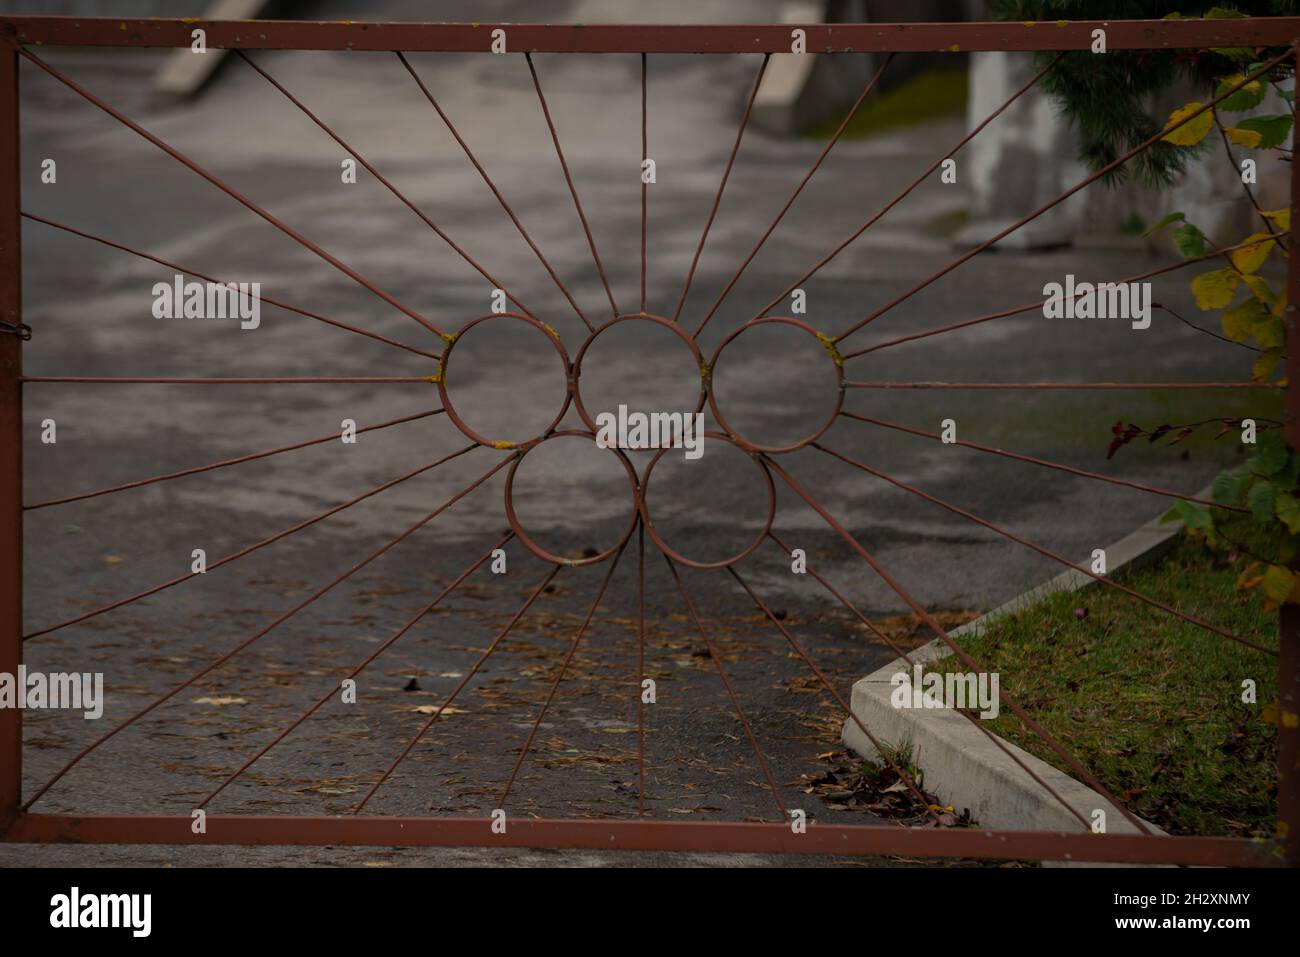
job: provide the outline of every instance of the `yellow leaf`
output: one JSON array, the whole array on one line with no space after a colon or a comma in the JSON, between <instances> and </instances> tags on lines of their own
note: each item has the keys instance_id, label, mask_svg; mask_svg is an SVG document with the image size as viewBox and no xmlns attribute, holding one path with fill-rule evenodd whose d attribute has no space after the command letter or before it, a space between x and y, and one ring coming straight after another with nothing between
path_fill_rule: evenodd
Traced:
<instances>
[{"instance_id":1,"label":"yellow leaf","mask_svg":"<svg viewBox=\"0 0 1300 957\"><path fill-rule=\"evenodd\" d=\"M1194 101L1171 113L1164 127L1170 131L1161 139L1173 145L1188 147L1196 145L1209 133L1213 123L1212 111L1206 110L1184 123L1183 121L1202 108L1204 104Z\"/></svg>"},{"instance_id":2,"label":"yellow leaf","mask_svg":"<svg viewBox=\"0 0 1300 957\"><path fill-rule=\"evenodd\" d=\"M1262 583L1264 577L1263 574L1258 572L1262 563L1258 561L1253 561L1246 569L1241 572L1238 578L1236 586L1237 590L1247 590L1255 587Z\"/></svg>"},{"instance_id":3,"label":"yellow leaf","mask_svg":"<svg viewBox=\"0 0 1300 957\"><path fill-rule=\"evenodd\" d=\"M1251 244L1233 251L1231 258L1233 265L1241 272L1245 274L1254 273L1264 264L1276 242L1268 233L1254 233L1245 240Z\"/></svg>"},{"instance_id":4,"label":"yellow leaf","mask_svg":"<svg viewBox=\"0 0 1300 957\"><path fill-rule=\"evenodd\" d=\"M1270 286L1264 278L1258 275L1250 274L1242 277L1242 281L1247 285L1252 294L1270 306L1274 304L1276 300Z\"/></svg>"},{"instance_id":5,"label":"yellow leaf","mask_svg":"<svg viewBox=\"0 0 1300 957\"><path fill-rule=\"evenodd\" d=\"M1264 353L1258 356L1252 366L1251 378L1254 383L1266 382L1275 370L1280 360L1280 355Z\"/></svg>"},{"instance_id":6,"label":"yellow leaf","mask_svg":"<svg viewBox=\"0 0 1300 957\"><path fill-rule=\"evenodd\" d=\"M1262 134L1257 131L1237 128L1235 127L1227 127L1224 131L1229 140L1235 144L1247 148L1256 148L1262 140Z\"/></svg>"},{"instance_id":7,"label":"yellow leaf","mask_svg":"<svg viewBox=\"0 0 1300 957\"><path fill-rule=\"evenodd\" d=\"M1271 211L1264 211L1263 215L1273 221L1277 226L1283 230L1289 230L1290 226L1291 212L1289 207L1284 207L1280 209Z\"/></svg>"},{"instance_id":8,"label":"yellow leaf","mask_svg":"<svg viewBox=\"0 0 1300 957\"><path fill-rule=\"evenodd\" d=\"M1191 289L1198 307L1202 310L1220 309L1229 305L1233 298L1240 280L1239 274L1231 269L1222 269L1196 276L1191 283Z\"/></svg>"},{"instance_id":9,"label":"yellow leaf","mask_svg":"<svg viewBox=\"0 0 1300 957\"><path fill-rule=\"evenodd\" d=\"M1221 325L1225 336L1235 342L1244 342L1249 338L1256 323L1262 317L1267 316L1267 309L1258 299L1250 298L1233 308L1224 311L1221 318Z\"/></svg>"}]
</instances>

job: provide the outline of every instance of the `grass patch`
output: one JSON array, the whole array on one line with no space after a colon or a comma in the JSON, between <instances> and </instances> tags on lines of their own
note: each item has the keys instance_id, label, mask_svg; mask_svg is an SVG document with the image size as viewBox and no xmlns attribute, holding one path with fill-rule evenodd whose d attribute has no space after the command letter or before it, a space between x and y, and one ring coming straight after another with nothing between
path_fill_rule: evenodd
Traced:
<instances>
[{"instance_id":1,"label":"grass patch","mask_svg":"<svg viewBox=\"0 0 1300 957\"><path fill-rule=\"evenodd\" d=\"M861 138L922 123L965 114L969 83L966 69L929 69L913 76L894 89L869 97L850 122L843 136L847 138ZM842 114L833 120L812 129L808 135L816 139L829 139L843 119Z\"/></svg>"},{"instance_id":2,"label":"grass patch","mask_svg":"<svg viewBox=\"0 0 1300 957\"><path fill-rule=\"evenodd\" d=\"M1266 706L1277 701L1277 659L1184 622L1102 584L1078 593L1061 593L992 625L984 634L964 640L963 646L980 666L999 673L1000 684L1054 737L1135 813L1175 834L1266 836L1273 834L1276 798L1276 728L1266 720ZM1260 591L1237 592L1236 577L1251 560L1249 553L1270 554L1267 532L1245 517L1222 525L1231 551L1215 550L1183 533L1167 556L1152 567L1117 573L1113 578L1142 593L1269 648L1277 648L1276 612L1265 613ZM1064 762L1004 708L989 729L1064 771ZM964 673L966 667L951 655L927 670ZM1258 704L1242 703L1243 679L1256 681Z\"/></svg>"}]
</instances>

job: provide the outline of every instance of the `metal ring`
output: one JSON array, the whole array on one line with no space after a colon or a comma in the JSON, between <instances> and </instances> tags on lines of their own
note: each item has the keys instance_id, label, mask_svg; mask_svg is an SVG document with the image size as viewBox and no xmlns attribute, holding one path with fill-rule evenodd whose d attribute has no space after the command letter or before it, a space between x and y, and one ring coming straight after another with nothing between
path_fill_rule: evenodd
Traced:
<instances>
[{"instance_id":1,"label":"metal ring","mask_svg":"<svg viewBox=\"0 0 1300 957\"><path fill-rule=\"evenodd\" d=\"M634 507L628 528L613 546L595 556L579 559L566 558L551 552L537 544L523 528L514 509L513 490L517 469L529 452L543 443L557 438L574 437L589 439L595 446L595 434L580 430L569 429L552 432L522 448L511 464L507 473L505 485L505 509L508 523L521 543L536 556L551 563L577 567L599 563L613 556L627 543L636 527L640 513L638 485L636 472L626 455L620 449L601 449L615 453L627 473L632 490Z\"/></svg>"},{"instance_id":2,"label":"metal ring","mask_svg":"<svg viewBox=\"0 0 1300 957\"><path fill-rule=\"evenodd\" d=\"M588 349L599 335L619 323L636 320L646 320L669 329L683 341L690 350L701 377L699 399L691 414L702 412L707 399L709 372L697 343L678 323L659 316L647 313L630 313L617 316L601 325L591 333L578 350L572 365L570 390L576 411L584 423L594 433L599 432L599 427L587 411L582 399L580 387L581 366ZM629 451L650 451L650 447L626 450Z\"/></svg>"},{"instance_id":3,"label":"metal ring","mask_svg":"<svg viewBox=\"0 0 1300 957\"><path fill-rule=\"evenodd\" d=\"M437 384L443 407L448 417L463 434L482 445L498 448L527 448L549 436L565 416L572 397L571 390L568 386L570 371L568 355L557 333L547 325L527 316L515 313L505 312L486 315L468 322L449 339L440 357ZM559 412L538 436L520 442L496 440L484 436L472 429L457 413L451 400L446 385L449 360L454 347L467 332L482 322L503 318L513 319L526 323L541 332L551 344L561 360L566 383L565 396Z\"/></svg>"},{"instance_id":4,"label":"metal ring","mask_svg":"<svg viewBox=\"0 0 1300 957\"><path fill-rule=\"evenodd\" d=\"M743 448L752 452L782 453L794 451L806 446L820 438L834 423L842 408L845 396L844 375L842 360L835 348L834 342L807 323L790 317L773 317L769 316L750 320L725 337L715 351L709 367L715 371L724 348L746 330L762 324L773 323L789 325L812 336L828 353L835 371L836 402L834 408L823 425L811 435L793 444L782 446L769 446L750 441L742 436L727 421L719 409L714 382L714 376L710 375L709 392L710 408L719 425Z\"/></svg>"},{"instance_id":5,"label":"metal ring","mask_svg":"<svg viewBox=\"0 0 1300 957\"><path fill-rule=\"evenodd\" d=\"M656 529L649 513L647 494L652 471L663 455L673 449L661 449L648 464L638 498L638 507L648 533L660 549L672 559L686 566L701 569L718 569L737 563L750 555L761 545L771 529L775 515L776 503L775 488L770 472L758 453L746 447L728 435L715 432L706 432L704 436L727 442L746 454L759 470L765 482L768 498L768 511L763 527L753 542L740 552L729 558L712 562L701 562L689 558L667 545Z\"/></svg>"}]
</instances>

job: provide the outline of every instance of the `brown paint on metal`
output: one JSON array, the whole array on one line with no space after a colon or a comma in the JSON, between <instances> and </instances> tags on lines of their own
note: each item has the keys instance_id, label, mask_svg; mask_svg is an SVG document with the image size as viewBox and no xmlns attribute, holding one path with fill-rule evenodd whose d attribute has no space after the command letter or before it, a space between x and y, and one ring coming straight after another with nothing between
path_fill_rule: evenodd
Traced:
<instances>
[{"instance_id":1,"label":"brown paint on metal","mask_svg":"<svg viewBox=\"0 0 1300 957\"><path fill-rule=\"evenodd\" d=\"M1287 865L1294 867L1300 866L1300 606L1284 602L1279 613L1278 712L1278 739L1277 746L1278 780L1277 798L1278 802L1277 837L1282 841ZM1300 303L1300 262L1293 251L1288 260L1285 370L1286 378L1284 439L1292 449L1300 449L1300 361L1300 319L1296 316ZM1291 231L1295 230L1296 217L1300 210L1300 171L1294 161L1291 165ZM1300 62L1300 43L1295 50Z\"/></svg>"},{"instance_id":2,"label":"brown paint on metal","mask_svg":"<svg viewBox=\"0 0 1300 957\"><path fill-rule=\"evenodd\" d=\"M1168 383L1164 382L1132 383L1105 382L1101 383L1074 383L1040 382L1025 383L1003 382L962 383L942 382L863 382L849 381L844 383L845 388L864 389L923 389L946 390L1131 390L1145 391L1158 390L1242 389L1253 390L1278 388L1277 383L1255 382L1232 382Z\"/></svg>"},{"instance_id":3,"label":"brown paint on metal","mask_svg":"<svg viewBox=\"0 0 1300 957\"><path fill-rule=\"evenodd\" d=\"M1296 719L1300 712L1300 606L1288 602L1280 608L1278 682L1279 682L1277 759L1278 763L1278 803L1277 836L1282 843L1287 865L1294 867L1300 866L1300 790L1296 782L1300 775L1300 722Z\"/></svg>"},{"instance_id":4,"label":"brown paint on metal","mask_svg":"<svg viewBox=\"0 0 1300 957\"><path fill-rule=\"evenodd\" d=\"M0 533L0 672L15 675L22 660L22 454L21 337L10 330L21 329L21 251L18 74L17 54L12 46L0 42L0 324L0 437ZM17 708L0 708L0 830L16 813L21 800L22 711Z\"/></svg>"},{"instance_id":5,"label":"brown paint on metal","mask_svg":"<svg viewBox=\"0 0 1300 957\"><path fill-rule=\"evenodd\" d=\"M1300 17L1273 18L1040 22L1029 25L1020 22L712 25L451 24L350 21L215 21L169 19L16 16L0 18L0 24L12 25L21 44L190 48L193 29L204 29L208 46L217 48L490 53L493 30L505 30L508 51L574 53L791 53L792 29L804 29L810 53L1023 51L1090 50L1095 29L1105 29L1107 50L1290 45L1300 32Z\"/></svg>"},{"instance_id":6,"label":"brown paint on metal","mask_svg":"<svg viewBox=\"0 0 1300 957\"><path fill-rule=\"evenodd\" d=\"M489 817L408 818L379 816L303 817L253 815L206 816L206 834L194 834L190 816L83 816L24 814L2 839L9 842L266 845L455 846L575 848L584 849L926 856L1177 864L1211 866L1267 866L1277 864L1276 848L1266 843L1234 838L1079 834L1067 832L996 831L973 828L907 828L892 826L810 824L805 834L795 834L788 824L745 822L674 822L639 819L618 820L508 819L506 834L492 834Z\"/></svg>"},{"instance_id":7,"label":"brown paint on metal","mask_svg":"<svg viewBox=\"0 0 1300 957\"><path fill-rule=\"evenodd\" d=\"M1287 385L1284 403L1286 422L1284 426L1284 438L1292 448L1300 449L1300 385L1296 382L1300 373L1300 319L1297 314L1300 309L1300 259L1292 255L1288 261L1287 283L1286 336L1286 354L1285 367L1287 378ZM1292 233L1296 228L1295 216L1300 207L1300 172L1293 161L1291 165L1291 181L1290 204L1292 215Z\"/></svg>"}]
</instances>

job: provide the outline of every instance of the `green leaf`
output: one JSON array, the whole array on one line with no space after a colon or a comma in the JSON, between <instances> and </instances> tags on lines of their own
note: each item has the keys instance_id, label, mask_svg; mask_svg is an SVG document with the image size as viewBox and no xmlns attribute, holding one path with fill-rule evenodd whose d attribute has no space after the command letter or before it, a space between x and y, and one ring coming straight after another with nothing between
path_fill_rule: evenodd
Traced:
<instances>
[{"instance_id":1,"label":"green leaf","mask_svg":"<svg viewBox=\"0 0 1300 957\"><path fill-rule=\"evenodd\" d=\"M1173 212L1163 218L1149 229L1142 234L1143 238L1149 237L1161 231L1172 223L1185 221L1185 214L1181 212Z\"/></svg>"},{"instance_id":2,"label":"green leaf","mask_svg":"<svg viewBox=\"0 0 1300 957\"><path fill-rule=\"evenodd\" d=\"M1236 505L1241 504L1254 479L1251 473L1243 469L1223 470L1217 475L1212 484L1212 496L1215 501L1222 504Z\"/></svg>"},{"instance_id":3,"label":"green leaf","mask_svg":"<svg viewBox=\"0 0 1300 957\"><path fill-rule=\"evenodd\" d=\"M1212 517L1208 510L1198 505L1182 500L1177 500L1167 513L1161 517L1161 522L1182 521L1187 528L1194 530L1212 527Z\"/></svg>"},{"instance_id":4,"label":"green leaf","mask_svg":"<svg viewBox=\"0 0 1300 957\"><path fill-rule=\"evenodd\" d=\"M1284 322L1280 317L1272 315L1265 310L1263 318L1253 325L1252 332L1261 349L1270 350L1284 347L1286 334Z\"/></svg>"},{"instance_id":5,"label":"green leaf","mask_svg":"<svg viewBox=\"0 0 1300 957\"><path fill-rule=\"evenodd\" d=\"M1300 532L1300 499L1286 492L1279 492L1275 498L1275 510L1277 515L1292 533Z\"/></svg>"},{"instance_id":6,"label":"green leaf","mask_svg":"<svg viewBox=\"0 0 1300 957\"><path fill-rule=\"evenodd\" d=\"M1275 115L1261 115L1244 119L1235 125L1239 129L1258 132L1262 137L1256 149L1269 149L1277 146L1285 141L1291 130L1293 119L1289 114L1279 114Z\"/></svg>"},{"instance_id":7,"label":"green leaf","mask_svg":"<svg viewBox=\"0 0 1300 957\"><path fill-rule=\"evenodd\" d=\"M1253 474L1263 477L1271 477L1282 471L1287 466L1289 453L1277 429L1258 433L1254 452L1250 457L1247 464Z\"/></svg>"},{"instance_id":8,"label":"green leaf","mask_svg":"<svg viewBox=\"0 0 1300 957\"><path fill-rule=\"evenodd\" d=\"M1174 232L1174 242L1181 254L1188 259L1196 258L1204 255L1206 250L1206 238L1196 225L1186 223Z\"/></svg>"},{"instance_id":9,"label":"green leaf","mask_svg":"<svg viewBox=\"0 0 1300 957\"><path fill-rule=\"evenodd\" d=\"M1266 596L1279 604L1285 601L1290 594L1295 585L1295 574L1285 567L1275 565L1271 565L1264 575L1261 587Z\"/></svg>"},{"instance_id":10,"label":"green leaf","mask_svg":"<svg viewBox=\"0 0 1300 957\"><path fill-rule=\"evenodd\" d=\"M1270 317L1267 306L1257 298L1251 297L1233 308L1224 311L1221 316L1221 326L1225 336L1235 342L1243 343L1253 334L1258 324Z\"/></svg>"},{"instance_id":11,"label":"green leaf","mask_svg":"<svg viewBox=\"0 0 1300 957\"><path fill-rule=\"evenodd\" d=\"M1256 107L1263 100L1266 90L1261 79L1257 78L1247 83L1235 92L1227 96L1218 103L1218 108L1230 112L1241 112ZM1245 75L1239 73L1221 79L1217 84L1214 95L1217 98L1239 84L1245 79Z\"/></svg>"},{"instance_id":12,"label":"green leaf","mask_svg":"<svg viewBox=\"0 0 1300 957\"><path fill-rule=\"evenodd\" d=\"M1275 512L1276 490L1273 485L1265 481L1261 481L1252 486L1249 490L1247 497L1247 504L1250 509L1255 520L1261 523L1270 522Z\"/></svg>"},{"instance_id":13,"label":"green leaf","mask_svg":"<svg viewBox=\"0 0 1300 957\"><path fill-rule=\"evenodd\" d=\"M1282 490L1293 491L1297 490L1297 483L1300 478L1300 456L1295 453L1289 453L1286 465L1272 477L1271 481Z\"/></svg>"}]
</instances>

